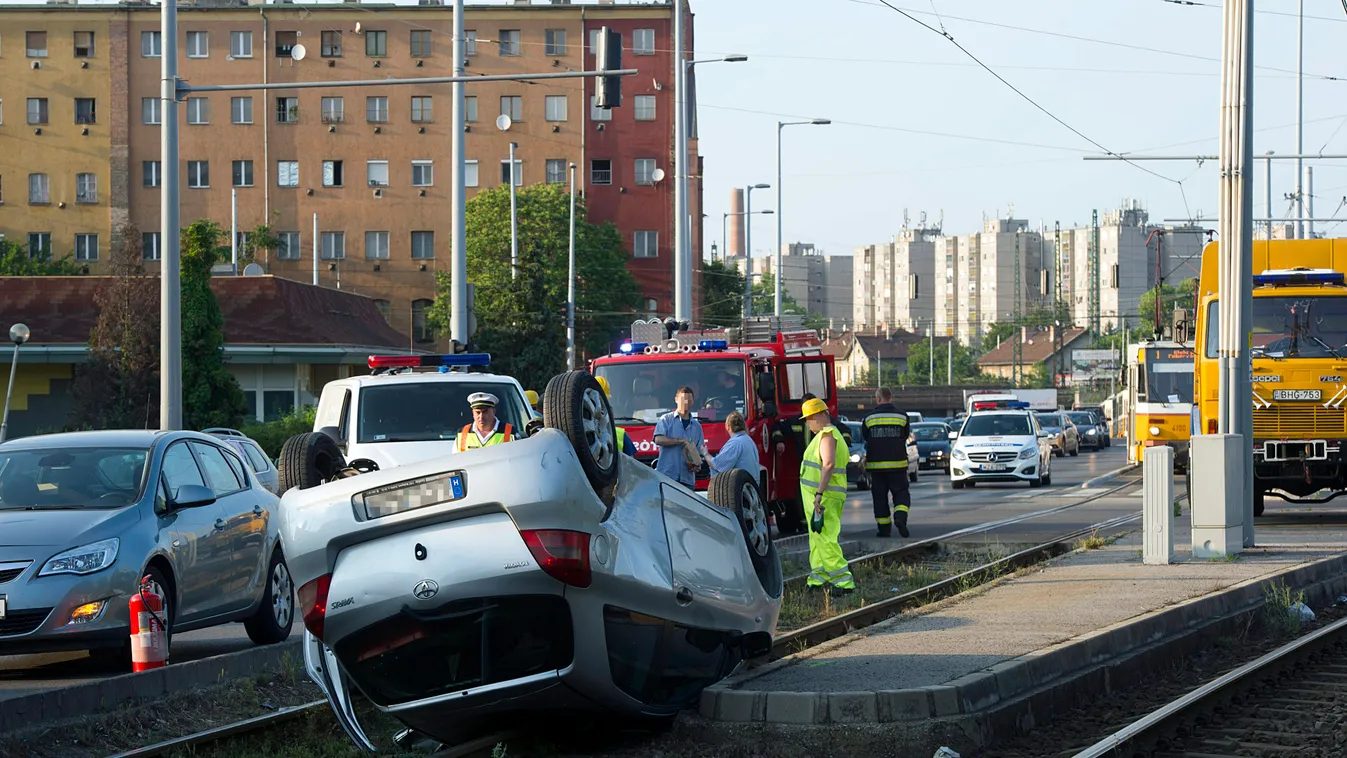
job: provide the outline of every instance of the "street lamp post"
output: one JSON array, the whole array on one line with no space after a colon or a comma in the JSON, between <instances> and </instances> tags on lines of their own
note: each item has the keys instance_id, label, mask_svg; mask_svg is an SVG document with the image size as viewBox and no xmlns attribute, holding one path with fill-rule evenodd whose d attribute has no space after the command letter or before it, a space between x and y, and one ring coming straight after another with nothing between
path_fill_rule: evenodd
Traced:
<instances>
[{"instance_id":1,"label":"street lamp post","mask_svg":"<svg viewBox=\"0 0 1347 758\"><path fill-rule=\"evenodd\" d=\"M569 263L568 286L568 344L567 357L568 371L574 371L576 363L575 327L576 295L575 216L575 192L576 164L570 162L569 167L570 190L569 205Z\"/></svg>"},{"instance_id":2,"label":"street lamp post","mask_svg":"<svg viewBox=\"0 0 1347 758\"><path fill-rule=\"evenodd\" d=\"M782 315L782 278L781 271L782 263L783 227L783 215L781 211L783 207L782 146L782 131L786 126L801 125L826 125L832 122L827 119L814 119L806 121L778 122L777 146L777 231L776 250L774 260L774 267L776 272L775 283L775 314L779 319Z\"/></svg>"},{"instance_id":3,"label":"street lamp post","mask_svg":"<svg viewBox=\"0 0 1347 758\"><path fill-rule=\"evenodd\" d=\"M15 383L19 349L32 335L29 329L25 324L19 323L13 326L10 331L10 338L14 344L14 351L12 357L11 370L3 416L3 421L0 421L0 443L4 442L7 436L8 419L13 389Z\"/></svg>"},{"instance_id":4,"label":"street lamp post","mask_svg":"<svg viewBox=\"0 0 1347 758\"><path fill-rule=\"evenodd\" d=\"M745 280L746 284L745 301L745 317L751 317L753 313L752 302L752 282L751 259L752 254L751 239L751 217L753 213L751 209L751 192L755 189L763 189L770 188L769 184L762 183L748 186L746 193L745 218L744 222L745 230Z\"/></svg>"}]
</instances>

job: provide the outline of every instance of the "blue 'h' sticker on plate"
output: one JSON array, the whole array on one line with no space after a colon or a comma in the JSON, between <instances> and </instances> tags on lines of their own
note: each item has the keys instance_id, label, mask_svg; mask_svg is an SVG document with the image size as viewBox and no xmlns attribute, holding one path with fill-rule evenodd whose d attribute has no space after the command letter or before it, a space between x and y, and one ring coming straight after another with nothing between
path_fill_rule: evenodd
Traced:
<instances>
[{"instance_id":1,"label":"blue 'h' sticker on plate","mask_svg":"<svg viewBox=\"0 0 1347 758\"><path fill-rule=\"evenodd\" d=\"M462 478L456 475L451 477L451 485L453 496L456 499L464 497Z\"/></svg>"}]
</instances>

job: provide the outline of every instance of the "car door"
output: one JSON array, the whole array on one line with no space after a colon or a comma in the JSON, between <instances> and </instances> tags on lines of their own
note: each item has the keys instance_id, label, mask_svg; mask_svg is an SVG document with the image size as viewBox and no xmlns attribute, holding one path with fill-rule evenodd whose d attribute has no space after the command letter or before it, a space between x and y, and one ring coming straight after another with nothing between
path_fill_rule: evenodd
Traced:
<instances>
[{"instance_id":1,"label":"car door","mask_svg":"<svg viewBox=\"0 0 1347 758\"><path fill-rule=\"evenodd\" d=\"M223 512L218 502L210 505L188 508L172 508L171 503L178 489L186 485L209 486L187 442L179 440L166 449L161 463L159 521L159 543L167 546L172 556L179 604L175 614L177 624L194 621L210 614L209 609L218 597L218 577L229 556L222 552L218 536L224 525Z\"/></svg>"},{"instance_id":2,"label":"car door","mask_svg":"<svg viewBox=\"0 0 1347 758\"><path fill-rule=\"evenodd\" d=\"M212 613L230 612L250 605L255 598L253 590L260 571L266 532L266 515L257 490L252 487L241 462L233 452L204 441L192 441L190 444L211 489L215 492L223 513L224 527L217 534L228 560L224 562L220 582L219 604Z\"/></svg>"}]
</instances>

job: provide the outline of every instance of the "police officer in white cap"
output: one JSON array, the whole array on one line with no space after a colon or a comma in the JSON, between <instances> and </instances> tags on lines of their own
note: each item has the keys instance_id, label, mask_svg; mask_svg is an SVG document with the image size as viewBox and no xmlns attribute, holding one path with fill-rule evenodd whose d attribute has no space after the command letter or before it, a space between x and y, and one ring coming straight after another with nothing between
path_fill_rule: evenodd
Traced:
<instances>
[{"instance_id":1,"label":"police officer in white cap","mask_svg":"<svg viewBox=\"0 0 1347 758\"><path fill-rule=\"evenodd\" d=\"M496 408L500 401L495 395L485 392L472 393L467 399L472 409L474 421L470 424L464 426L457 435L456 448L458 452L510 442L514 439L512 426L508 423L503 423L496 417Z\"/></svg>"}]
</instances>

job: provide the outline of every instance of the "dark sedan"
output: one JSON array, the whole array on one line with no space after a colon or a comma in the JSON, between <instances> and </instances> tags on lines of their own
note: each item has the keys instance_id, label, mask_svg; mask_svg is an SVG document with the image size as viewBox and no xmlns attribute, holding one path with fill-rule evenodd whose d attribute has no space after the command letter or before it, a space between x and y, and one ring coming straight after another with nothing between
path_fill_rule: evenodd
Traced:
<instances>
[{"instance_id":1,"label":"dark sedan","mask_svg":"<svg viewBox=\"0 0 1347 758\"><path fill-rule=\"evenodd\" d=\"M1098 450L1108 445L1108 438L1107 427L1094 412L1086 411L1064 411L1063 415L1069 417L1080 433L1080 440L1082 447Z\"/></svg>"},{"instance_id":2,"label":"dark sedan","mask_svg":"<svg viewBox=\"0 0 1347 758\"><path fill-rule=\"evenodd\" d=\"M912 424L912 433L917 445L919 457L919 469L938 469L948 472L949 466L950 443L949 434L951 430L950 426L944 423L926 422Z\"/></svg>"}]
</instances>

